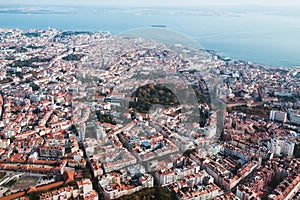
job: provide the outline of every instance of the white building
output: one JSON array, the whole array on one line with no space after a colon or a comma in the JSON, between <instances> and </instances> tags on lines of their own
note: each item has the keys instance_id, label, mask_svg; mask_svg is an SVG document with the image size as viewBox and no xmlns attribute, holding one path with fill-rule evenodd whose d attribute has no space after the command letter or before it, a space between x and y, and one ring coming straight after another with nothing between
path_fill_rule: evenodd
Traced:
<instances>
[{"instance_id":1,"label":"white building","mask_svg":"<svg viewBox=\"0 0 300 200\"><path fill-rule=\"evenodd\" d=\"M90 179L83 179L85 180L77 181L77 183L78 187L81 193L85 194L83 195L90 193L91 191L92 193L93 187L92 183Z\"/></svg>"},{"instance_id":2,"label":"white building","mask_svg":"<svg viewBox=\"0 0 300 200\"><path fill-rule=\"evenodd\" d=\"M133 180L134 174L130 179L127 172L129 171L122 169L121 173L111 172L113 173L108 173L104 175L99 178L99 185L102 189L103 194L106 200L107 199L115 199L120 198L120 197L125 195L129 195L135 192L142 190L143 188L152 187L154 186L154 181L153 177L149 174L144 174L134 181L137 181L138 185L134 184L130 184L128 185L128 181L129 179ZM124 184L124 182L127 182L127 184Z\"/></svg>"},{"instance_id":3,"label":"white building","mask_svg":"<svg viewBox=\"0 0 300 200\"><path fill-rule=\"evenodd\" d=\"M168 185L175 182L176 181L175 178L175 174L173 170L167 169L160 169L162 170L157 170L155 174L155 178L159 183L162 186Z\"/></svg>"},{"instance_id":4,"label":"white building","mask_svg":"<svg viewBox=\"0 0 300 200\"><path fill-rule=\"evenodd\" d=\"M270 120L282 122L286 122L287 120L287 113L285 112L273 110L271 110L270 115Z\"/></svg>"},{"instance_id":5,"label":"white building","mask_svg":"<svg viewBox=\"0 0 300 200\"><path fill-rule=\"evenodd\" d=\"M273 153L276 155L282 155L289 156L293 155L295 144L295 143L286 138L280 137L279 137L275 139L271 139L270 143L269 141L268 144L268 149Z\"/></svg>"},{"instance_id":6,"label":"white building","mask_svg":"<svg viewBox=\"0 0 300 200\"><path fill-rule=\"evenodd\" d=\"M0 139L0 148L5 148L9 147L10 143L10 139Z\"/></svg>"},{"instance_id":7,"label":"white building","mask_svg":"<svg viewBox=\"0 0 300 200\"><path fill-rule=\"evenodd\" d=\"M208 139L212 138L216 136L216 132L217 128L216 126L207 126L203 128L204 132L204 134L205 134L207 139Z\"/></svg>"},{"instance_id":8,"label":"white building","mask_svg":"<svg viewBox=\"0 0 300 200\"><path fill-rule=\"evenodd\" d=\"M294 124L300 125L300 114L292 113L290 116L290 121L293 125Z\"/></svg>"}]
</instances>

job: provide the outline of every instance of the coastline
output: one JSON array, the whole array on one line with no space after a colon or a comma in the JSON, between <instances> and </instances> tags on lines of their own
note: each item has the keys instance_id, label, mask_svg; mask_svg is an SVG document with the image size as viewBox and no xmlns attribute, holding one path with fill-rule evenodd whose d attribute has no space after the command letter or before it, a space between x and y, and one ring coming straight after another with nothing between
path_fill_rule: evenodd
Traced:
<instances>
[{"instance_id":1,"label":"coastline","mask_svg":"<svg viewBox=\"0 0 300 200\"><path fill-rule=\"evenodd\" d=\"M287 66L278 65L278 66L274 65L258 63L251 60L243 60L230 57L226 55L221 55L224 53L219 52L214 49L206 49L200 46L200 45L194 38L190 38L188 39L194 40L195 44L199 45L199 49L201 49L209 53L219 57L219 58L224 60L228 59L234 62L239 62L246 63L250 65L258 67L262 67L266 69L276 69L283 70L290 69L295 70L299 69L300 71L300 62L299 65ZM58 29L49 27L47 28L55 30L65 32L70 32L77 33L75 32L82 33L103 33L108 34L115 37L120 37L119 34L112 34L109 30L103 31L93 31L77 29L73 30L62 29ZM0 31L5 30L5 31L10 30L16 30L29 31L27 32L34 31L44 31L48 29L39 29L40 28L35 29L31 29L11 28L4 28L0 26ZM167 25L151 25L150 27L146 27L146 28L166 30L171 31L175 31L168 28ZM162 42L161 40L153 39L153 40L167 44L174 45L177 43ZM137 37L135 38L139 38L148 39L150 38ZM177 32L175 33L177 34L181 34L183 33ZM180 44L184 46L190 46L188 45Z\"/></svg>"},{"instance_id":2,"label":"coastline","mask_svg":"<svg viewBox=\"0 0 300 200\"><path fill-rule=\"evenodd\" d=\"M81 12L77 11L62 14L58 13L48 14L29 14L25 13L13 14L0 14L0 27L7 28L19 28L24 30L33 29L46 29L50 27L60 30L75 30L92 31L109 30L113 35L138 28L148 27L154 24L160 24L167 25L168 28L182 33L191 37L207 49L213 49L221 55L239 60L244 60L271 66L285 66L287 67L300 65L299 54L299 41L298 36L299 30L295 27L300 27L299 21L297 17L277 15L270 15L259 13L249 13L239 16L223 16L225 17L201 15L191 16L179 15L143 14L137 15L133 12L122 12L112 11L108 8L95 8L94 12ZM269 25L275 17L277 23ZM123 23L121 19L124 19L127 23Z\"/></svg>"}]
</instances>

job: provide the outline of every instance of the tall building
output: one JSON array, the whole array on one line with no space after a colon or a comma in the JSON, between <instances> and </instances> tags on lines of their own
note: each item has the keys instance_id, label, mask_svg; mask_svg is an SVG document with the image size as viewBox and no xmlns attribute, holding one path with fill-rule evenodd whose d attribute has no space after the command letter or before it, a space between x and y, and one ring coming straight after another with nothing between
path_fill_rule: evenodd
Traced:
<instances>
[{"instance_id":1,"label":"tall building","mask_svg":"<svg viewBox=\"0 0 300 200\"><path fill-rule=\"evenodd\" d=\"M270 120L282 122L286 122L287 120L287 113L285 112L273 110L271 110L270 115Z\"/></svg>"},{"instance_id":2,"label":"tall building","mask_svg":"<svg viewBox=\"0 0 300 200\"><path fill-rule=\"evenodd\" d=\"M85 122L81 122L76 128L77 128L78 135L78 139L83 141L85 139L86 135L86 126Z\"/></svg>"},{"instance_id":3,"label":"tall building","mask_svg":"<svg viewBox=\"0 0 300 200\"><path fill-rule=\"evenodd\" d=\"M295 143L286 138L280 137L272 139L268 142L268 149L276 155L282 155L289 156L293 155L295 144Z\"/></svg>"},{"instance_id":4,"label":"tall building","mask_svg":"<svg viewBox=\"0 0 300 200\"><path fill-rule=\"evenodd\" d=\"M294 124L300 125L300 114L292 113L290 116L290 121L293 125Z\"/></svg>"},{"instance_id":5,"label":"tall building","mask_svg":"<svg viewBox=\"0 0 300 200\"><path fill-rule=\"evenodd\" d=\"M102 125L96 125L96 137L97 139L101 139L105 137L106 135L106 133Z\"/></svg>"}]
</instances>

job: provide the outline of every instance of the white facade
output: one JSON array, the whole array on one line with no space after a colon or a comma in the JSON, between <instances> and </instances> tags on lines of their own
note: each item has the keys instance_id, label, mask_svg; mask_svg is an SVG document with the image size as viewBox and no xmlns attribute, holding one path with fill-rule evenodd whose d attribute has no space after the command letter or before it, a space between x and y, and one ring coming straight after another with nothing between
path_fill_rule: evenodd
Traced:
<instances>
[{"instance_id":1,"label":"white facade","mask_svg":"<svg viewBox=\"0 0 300 200\"><path fill-rule=\"evenodd\" d=\"M290 116L290 122L294 124L300 125L300 114L298 114L292 113Z\"/></svg>"},{"instance_id":2,"label":"white facade","mask_svg":"<svg viewBox=\"0 0 300 200\"><path fill-rule=\"evenodd\" d=\"M276 155L284 155L289 156L293 155L295 144L295 143L286 138L280 137L279 138L273 139L272 138L270 142L268 142L268 149L273 153Z\"/></svg>"},{"instance_id":3,"label":"white facade","mask_svg":"<svg viewBox=\"0 0 300 200\"><path fill-rule=\"evenodd\" d=\"M84 195L89 193L92 192L93 188L92 183L90 179L84 179L86 180L78 181L77 183L78 187L80 190Z\"/></svg>"},{"instance_id":4,"label":"white facade","mask_svg":"<svg viewBox=\"0 0 300 200\"><path fill-rule=\"evenodd\" d=\"M282 122L286 122L287 120L287 113L285 112L273 110L270 112L270 120Z\"/></svg>"},{"instance_id":5,"label":"white facade","mask_svg":"<svg viewBox=\"0 0 300 200\"><path fill-rule=\"evenodd\" d=\"M10 144L10 140L8 139L0 139L0 148L7 148Z\"/></svg>"}]
</instances>

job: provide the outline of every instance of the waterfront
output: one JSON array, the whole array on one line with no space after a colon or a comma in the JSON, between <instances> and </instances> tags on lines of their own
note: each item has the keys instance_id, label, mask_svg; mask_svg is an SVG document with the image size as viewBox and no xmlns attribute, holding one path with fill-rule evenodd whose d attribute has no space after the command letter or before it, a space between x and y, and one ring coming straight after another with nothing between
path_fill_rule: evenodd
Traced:
<instances>
[{"instance_id":1,"label":"waterfront","mask_svg":"<svg viewBox=\"0 0 300 200\"><path fill-rule=\"evenodd\" d=\"M194 39L206 49L213 50L224 56L242 60L274 66L300 66L300 42L299 38L300 32L300 24L299 15L291 13L271 13L263 14L259 12L247 12L243 11L211 13L209 12L189 14L184 12L176 13L176 9L166 12L165 10L157 11L133 8L135 9L120 10L116 8L84 8L83 11L78 8L71 8L57 12L51 12L58 9L54 8L48 12L0 12L0 28L7 28L34 29L46 29L49 27L62 30L109 31L114 34L138 28L149 27L154 24L164 24L169 29L177 31L187 35Z\"/></svg>"}]
</instances>

